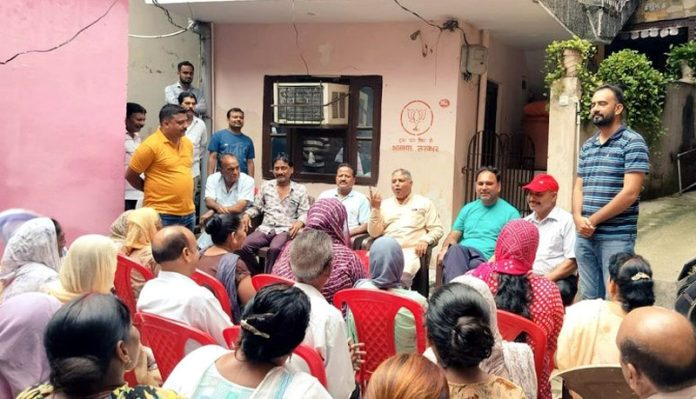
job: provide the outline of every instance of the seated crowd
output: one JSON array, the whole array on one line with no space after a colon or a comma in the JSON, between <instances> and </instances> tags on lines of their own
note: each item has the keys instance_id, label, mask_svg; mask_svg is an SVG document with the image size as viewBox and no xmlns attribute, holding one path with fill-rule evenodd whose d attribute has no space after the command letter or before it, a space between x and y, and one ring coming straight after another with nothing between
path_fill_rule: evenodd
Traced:
<instances>
[{"instance_id":1,"label":"seated crowd","mask_svg":"<svg viewBox=\"0 0 696 399\"><path fill-rule=\"evenodd\" d=\"M430 297L410 289L424 258L442 238L444 230L432 200L413 193L411 173L400 168L391 175L393 197L383 201L379 193L370 191L368 197L354 190L354 169L344 164L337 169L336 189L326 191L313 203L305 187L292 181L293 163L282 155L272 163L275 179L264 182L252 202L246 187L243 196L224 197L240 186L240 161L223 153L218 160L222 170L215 178L222 187L205 189L210 211L202 216L204 236L197 238L189 226L162 223L166 216L148 206L126 211L114 221L109 237L93 234L78 237L67 249L61 225L55 220L22 209L0 212L0 231L4 246L0 272L0 397L29 399L101 397L124 398L347 398L360 396L368 398L552 398L551 373L581 366L620 365L627 383L641 398L696 397L696 344L693 326L679 313L656 307L651 266L640 256L628 252L615 255L608 266L607 298L575 300L578 282L571 218L555 205L558 185L550 175L539 175L525 187L532 214L521 220L519 211L500 198L500 173L491 166L478 171L476 186L479 199L462 207L436 259L436 288ZM394 314L393 337L396 350L362 381L356 376L368 356L357 326L363 322L351 310L334 306L336 294L353 287L366 296L378 291L414 303L424 317L428 349L418 354L416 316L404 307ZM160 371L157 362L164 357L139 335L139 316L131 311L156 315L209 337L213 345L186 344L172 371ZM547 339L542 349L526 334L503 338L505 326L497 320L502 311L529 320ZM153 273L153 279L133 271L128 290L138 300L131 310L115 286L122 259L130 259ZM294 354L308 348L320 361L326 377L313 375L311 361ZM218 282L229 303L195 278L199 274ZM275 275L278 283L260 287L256 275ZM357 253L367 248L367 265ZM535 353L541 353L542 364L535 364Z\"/></svg>"}]
</instances>

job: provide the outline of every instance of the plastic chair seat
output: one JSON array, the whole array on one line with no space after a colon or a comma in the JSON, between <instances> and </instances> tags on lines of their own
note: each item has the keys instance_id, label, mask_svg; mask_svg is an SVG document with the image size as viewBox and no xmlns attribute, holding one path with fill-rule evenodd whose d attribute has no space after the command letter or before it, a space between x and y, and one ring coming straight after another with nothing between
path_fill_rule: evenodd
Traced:
<instances>
[{"instance_id":1,"label":"plastic chair seat","mask_svg":"<svg viewBox=\"0 0 696 399\"><path fill-rule=\"evenodd\" d=\"M199 270L196 270L191 277L197 284L210 290L218 300L222 308L229 317L233 324L235 321L231 309L231 300L227 291L220 281L208 274Z\"/></svg>"},{"instance_id":2,"label":"plastic chair seat","mask_svg":"<svg viewBox=\"0 0 696 399\"><path fill-rule=\"evenodd\" d=\"M278 283L283 284L290 286L294 285L295 281L280 276L269 274L259 274L252 276L252 285L257 292L262 288L269 285Z\"/></svg>"},{"instance_id":3,"label":"plastic chair seat","mask_svg":"<svg viewBox=\"0 0 696 399\"><path fill-rule=\"evenodd\" d=\"M522 334L526 334L528 343L532 349L534 356L535 369L537 377L537 386L540 387L544 384L548 384L548 381L541 381L542 374L547 343L547 338L546 334L540 327L530 320L513 313L498 309L497 316L498 327L502 337L504 340L513 342Z\"/></svg>"},{"instance_id":4,"label":"plastic chair seat","mask_svg":"<svg viewBox=\"0 0 696 399\"><path fill-rule=\"evenodd\" d=\"M133 290L132 283L132 274L134 270L141 275L142 275L145 281L151 280L155 277L152 271L121 254L117 255L117 267L114 282L114 287L117 295L126 305L132 314L136 314L136 307L137 299Z\"/></svg>"}]
</instances>

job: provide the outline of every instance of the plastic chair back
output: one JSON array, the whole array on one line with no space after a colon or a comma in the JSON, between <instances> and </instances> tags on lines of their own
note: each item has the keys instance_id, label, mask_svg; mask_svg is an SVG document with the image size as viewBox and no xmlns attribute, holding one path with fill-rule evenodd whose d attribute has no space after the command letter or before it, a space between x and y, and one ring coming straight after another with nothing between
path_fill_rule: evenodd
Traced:
<instances>
[{"instance_id":1,"label":"plastic chair back","mask_svg":"<svg viewBox=\"0 0 696 399\"><path fill-rule=\"evenodd\" d=\"M360 260L363 267L368 276L370 275L369 264L369 252L366 250L354 250L355 254L357 255Z\"/></svg>"},{"instance_id":2,"label":"plastic chair back","mask_svg":"<svg viewBox=\"0 0 696 399\"><path fill-rule=\"evenodd\" d=\"M252 276L252 284L255 290L258 291L262 288L269 285L278 283L287 285L291 286L295 284L295 281L280 276L269 274L259 274Z\"/></svg>"},{"instance_id":3,"label":"plastic chair back","mask_svg":"<svg viewBox=\"0 0 696 399\"><path fill-rule=\"evenodd\" d=\"M143 344L149 346L152 350L163 380L167 379L174 368L186 355L186 344L190 341L194 341L202 346L207 345L217 345L217 342L208 334L180 322L152 314L137 312L134 318L138 323Z\"/></svg>"},{"instance_id":4,"label":"plastic chair back","mask_svg":"<svg viewBox=\"0 0 696 399\"><path fill-rule=\"evenodd\" d=\"M581 366L563 371L554 376L554 379L559 378L563 380L564 387L579 395L583 398L602 399L638 399L638 396L633 392L624 379L620 365L591 365L589 366Z\"/></svg>"},{"instance_id":5,"label":"plastic chair back","mask_svg":"<svg viewBox=\"0 0 696 399\"><path fill-rule=\"evenodd\" d=\"M211 291L218 300L222 308L229 317L233 324L235 321L231 309L231 300L227 291L220 281L208 274L199 270L196 270L191 277L197 284Z\"/></svg>"},{"instance_id":6,"label":"plastic chair back","mask_svg":"<svg viewBox=\"0 0 696 399\"><path fill-rule=\"evenodd\" d=\"M341 311L346 304L353 314L357 335L359 341L365 344L365 362L358 374L358 380L364 388L371 375L380 363L396 353L394 334L395 317L401 308L405 308L413 314L416 330L416 346L418 353L423 353L425 346L424 309L418 302L386 291L369 289L352 288L339 291L334 296L334 303Z\"/></svg>"},{"instance_id":7,"label":"plastic chair back","mask_svg":"<svg viewBox=\"0 0 696 399\"><path fill-rule=\"evenodd\" d=\"M547 337L545 332L535 323L528 319L513 313L498 309L497 316L498 327L503 339L507 341L514 341L523 333L527 335L527 340L533 352L534 356L535 369L537 377L538 387L540 387L544 384L548 384L548 381L541 381L542 372L544 365L544 359L547 342Z\"/></svg>"},{"instance_id":8,"label":"plastic chair back","mask_svg":"<svg viewBox=\"0 0 696 399\"><path fill-rule=\"evenodd\" d=\"M313 348L305 344L301 344L293 350L293 354L300 357L307 365L310 373L326 388L327 386L327 380L323 360L318 352ZM237 349L238 347L238 343L241 333L241 329L239 325L235 325L224 330L223 335L227 344L230 348Z\"/></svg>"},{"instance_id":9,"label":"plastic chair back","mask_svg":"<svg viewBox=\"0 0 696 399\"><path fill-rule=\"evenodd\" d=\"M155 277L152 271L121 254L117 255L117 267L114 282L114 287L117 295L126 305L132 314L136 314L136 305L137 299L132 287L132 280L131 276L134 270L141 275L142 275L145 281L151 280Z\"/></svg>"}]
</instances>

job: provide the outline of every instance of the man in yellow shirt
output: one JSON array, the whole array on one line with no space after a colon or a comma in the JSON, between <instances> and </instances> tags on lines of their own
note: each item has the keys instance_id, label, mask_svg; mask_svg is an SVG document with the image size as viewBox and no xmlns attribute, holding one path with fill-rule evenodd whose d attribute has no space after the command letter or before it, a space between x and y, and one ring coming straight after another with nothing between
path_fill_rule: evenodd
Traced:
<instances>
[{"instance_id":1,"label":"man in yellow shirt","mask_svg":"<svg viewBox=\"0 0 696 399\"><path fill-rule=\"evenodd\" d=\"M186 110L178 105L166 104L159 113L160 125L158 130L141 143L133 155L125 175L126 179L134 188L144 191L144 206L153 208L160 214L163 226L176 225L183 225L193 231L194 227L193 180L191 170L193 159L193 146L191 142L185 135L187 124ZM145 179L140 177L141 173L145 173Z\"/></svg>"}]
</instances>

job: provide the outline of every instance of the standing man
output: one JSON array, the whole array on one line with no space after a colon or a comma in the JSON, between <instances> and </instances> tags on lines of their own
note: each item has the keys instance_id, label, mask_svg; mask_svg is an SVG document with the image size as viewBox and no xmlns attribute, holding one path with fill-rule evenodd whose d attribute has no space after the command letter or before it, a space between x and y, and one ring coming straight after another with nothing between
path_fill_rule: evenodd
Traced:
<instances>
[{"instance_id":1,"label":"standing man","mask_svg":"<svg viewBox=\"0 0 696 399\"><path fill-rule=\"evenodd\" d=\"M646 143L639 134L623 125L621 120L624 107L624 96L621 89L612 85L604 85L596 90L591 101L591 120L600 129L582 145L580 151L577 175L573 192L572 211L577 234L576 253L580 278L580 288L583 299L605 298L606 292L605 284L609 277L608 269L609 257L618 252L633 253L637 231L640 191L646 175L649 171L649 155Z\"/></svg>"},{"instance_id":2,"label":"standing man","mask_svg":"<svg viewBox=\"0 0 696 399\"><path fill-rule=\"evenodd\" d=\"M145 125L146 117L146 109L137 103L127 102L125 123L126 131L124 147L125 147L125 163L124 167L127 168L136 149L141 144L141 139L138 133ZM125 210L131 210L136 208L138 200L143 199L143 192L136 189L127 181L125 183Z\"/></svg>"},{"instance_id":3,"label":"standing man","mask_svg":"<svg viewBox=\"0 0 696 399\"><path fill-rule=\"evenodd\" d=\"M241 171L249 176L254 177L255 169L253 160L255 156L253 141L241 131L244 125L244 112L239 108L231 108L227 113L229 128L218 131L214 133L209 144L208 149L210 153L209 157L207 170L209 175L213 174L219 165L219 156L228 153L235 155L239 162Z\"/></svg>"},{"instance_id":4,"label":"standing man","mask_svg":"<svg viewBox=\"0 0 696 399\"><path fill-rule=\"evenodd\" d=\"M371 212L368 224L368 232L371 237L375 238L382 235L389 236L397 240L402 248L405 262L403 275L401 277L402 284L407 288L411 287L412 281L420 267L420 257L425 254L429 246L437 243L443 234L443 228L435 206L430 199L416 194L412 194L412 180L411 173L404 169L397 169L391 175L391 188L394 196L383 201L380 194L370 191Z\"/></svg>"},{"instance_id":5,"label":"standing man","mask_svg":"<svg viewBox=\"0 0 696 399\"><path fill-rule=\"evenodd\" d=\"M207 113L207 106L202 88L197 88L193 86L194 68L193 64L188 61L182 61L177 66L179 80L173 84L165 87L165 102L174 105L179 104L178 99L179 94L184 91L192 93L197 97L197 103L195 109L196 113L202 117Z\"/></svg>"},{"instance_id":6,"label":"standing man","mask_svg":"<svg viewBox=\"0 0 696 399\"><path fill-rule=\"evenodd\" d=\"M453 225L452 230L442 245L437 262L443 265L443 274L444 284L485 262L493 256L498 235L505 224L511 220L519 218L519 212L505 200L499 197L501 190L500 171L492 166L485 166L478 170L476 180L476 191L478 199L465 205L460 211Z\"/></svg>"},{"instance_id":7,"label":"standing man","mask_svg":"<svg viewBox=\"0 0 696 399\"><path fill-rule=\"evenodd\" d=\"M292 162L284 155L280 155L273 161L273 168L274 180L264 181L252 207L245 211L242 217L242 223L247 230L251 224L251 219L263 212L263 220L253 233L249 234L239 252L239 256L244 260L252 274L267 273L271 270L286 241L293 239L305 223L309 206L307 191L304 186L290 180L294 170ZM258 250L265 246L269 246L264 267L260 265L256 257Z\"/></svg>"},{"instance_id":8,"label":"standing man","mask_svg":"<svg viewBox=\"0 0 696 399\"><path fill-rule=\"evenodd\" d=\"M186 110L177 105L166 104L159 113L160 126L157 131L147 138L136 150L126 171L126 180L137 189L144 191L144 206L154 208L160 215L163 226L179 224L188 228L193 231L194 225L194 206L192 198L193 188L193 178L191 173L193 148L191 141L185 137L187 119ZM139 176L145 172L145 180Z\"/></svg>"},{"instance_id":9,"label":"standing man","mask_svg":"<svg viewBox=\"0 0 696 399\"><path fill-rule=\"evenodd\" d=\"M546 174L539 174L529 183L523 187L527 194L527 201L530 208L533 212L525 218L536 226L539 231L539 242L533 267L533 272L555 282L560 292L565 307L571 305L577 292L578 279L575 257L575 245L576 241L573 218L570 213L556 206L557 194L559 186L553 176Z\"/></svg>"},{"instance_id":10,"label":"standing man","mask_svg":"<svg viewBox=\"0 0 696 399\"><path fill-rule=\"evenodd\" d=\"M370 205L369 201L365 195L352 189L355 183L355 177L354 170L350 164L346 163L342 163L338 167L335 179L337 188L324 191L319 195L318 199L331 198L337 199L343 204L346 209L348 217L348 226L351 237L360 234L367 232L367 225L370 213Z\"/></svg>"},{"instance_id":11,"label":"standing man","mask_svg":"<svg viewBox=\"0 0 696 399\"><path fill-rule=\"evenodd\" d=\"M196 215L198 215L200 192L201 161L207 140L207 129L203 120L195 116L195 107L197 103L197 98L193 93L187 92L181 92L178 97L179 105L187 111L187 120L188 126L185 135L193 143L193 159L192 170L194 193L193 192L194 204L196 208Z\"/></svg>"}]
</instances>

